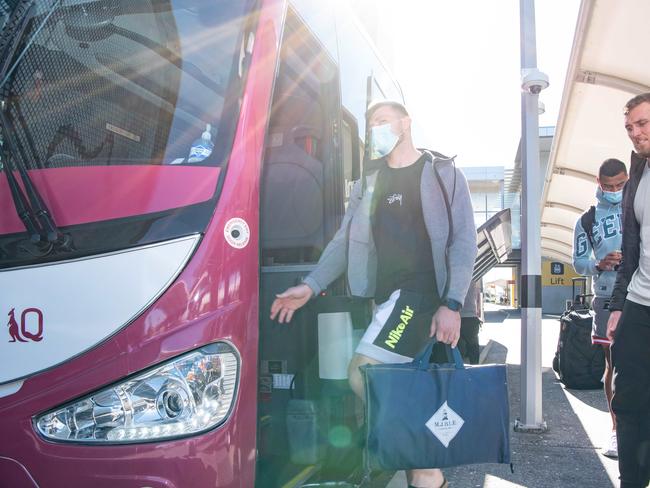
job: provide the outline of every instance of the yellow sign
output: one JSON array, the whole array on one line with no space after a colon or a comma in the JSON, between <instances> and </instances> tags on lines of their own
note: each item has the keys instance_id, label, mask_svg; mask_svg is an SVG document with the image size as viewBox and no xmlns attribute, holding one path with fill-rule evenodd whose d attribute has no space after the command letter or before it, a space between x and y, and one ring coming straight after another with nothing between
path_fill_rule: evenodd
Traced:
<instances>
[{"instance_id":1,"label":"yellow sign","mask_svg":"<svg viewBox=\"0 0 650 488\"><path fill-rule=\"evenodd\" d=\"M572 286L572 279L581 276L574 272L573 265L556 261L542 261L542 286Z\"/></svg>"}]
</instances>

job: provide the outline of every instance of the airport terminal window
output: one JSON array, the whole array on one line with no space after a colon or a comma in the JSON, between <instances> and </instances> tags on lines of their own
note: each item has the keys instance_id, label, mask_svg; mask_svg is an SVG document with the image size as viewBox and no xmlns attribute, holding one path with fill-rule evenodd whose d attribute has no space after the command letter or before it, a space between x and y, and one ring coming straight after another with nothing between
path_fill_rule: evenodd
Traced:
<instances>
[{"instance_id":1,"label":"airport terminal window","mask_svg":"<svg viewBox=\"0 0 650 488\"><path fill-rule=\"evenodd\" d=\"M475 223L477 227L485 222L494 215L503 209L503 197L500 191L494 191L493 187L487 186L475 185L472 191L471 196L474 214Z\"/></svg>"}]
</instances>

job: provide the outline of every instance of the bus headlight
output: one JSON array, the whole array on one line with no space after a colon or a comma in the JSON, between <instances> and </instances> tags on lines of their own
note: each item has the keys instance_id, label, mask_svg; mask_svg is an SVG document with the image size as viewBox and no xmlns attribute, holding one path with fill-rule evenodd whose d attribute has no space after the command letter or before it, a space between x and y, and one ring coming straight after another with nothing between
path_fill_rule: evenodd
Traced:
<instances>
[{"instance_id":1,"label":"bus headlight","mask_svg":"<svg viewBox=\"0 0 650 488\"><path fill-rule=\"evenodd\" d=\"M191 435L208 430L225 421L230 412L237 388L239 373L239 361L236 349L225 343L215 343L178 357L119 383L43 415L35 419L36 429L47 438L59 441L91 443L124 443L143 442Z\"/></svg>"}]
</instances>

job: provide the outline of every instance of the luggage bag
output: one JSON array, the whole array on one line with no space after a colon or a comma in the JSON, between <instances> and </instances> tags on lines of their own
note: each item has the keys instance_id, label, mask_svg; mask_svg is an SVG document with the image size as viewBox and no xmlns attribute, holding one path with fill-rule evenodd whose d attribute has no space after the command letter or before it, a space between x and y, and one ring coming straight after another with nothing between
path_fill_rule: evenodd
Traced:
<instances>
[{"instance_id":1,"label":"luggage bag","mask_svg":"<svg viewBox=\"0 0 650 488\"><path fill-rule=\"evenodd\" d=\"M586 293L586 278L574 278L572 285L572 303L560 318L560 330L557 348L553 362L553 368L561 381L568 389L598 389L603 387L601 380L604 372L605 364L605 357L603 348L598 345L593 345L591 341L592 324L594 315L587 302L587 297L591 296ZM576 294L576 285L583 287L582 293Z\"/></svg>"}]
</instances>

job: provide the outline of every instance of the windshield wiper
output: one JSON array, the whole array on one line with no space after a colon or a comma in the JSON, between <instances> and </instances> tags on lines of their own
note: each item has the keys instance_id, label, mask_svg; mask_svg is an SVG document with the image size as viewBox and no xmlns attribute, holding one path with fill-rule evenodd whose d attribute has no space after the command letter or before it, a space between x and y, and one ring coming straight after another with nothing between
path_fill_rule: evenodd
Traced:
<instances>
[{"instance_id":1,"label":"windshield wiper","mask_svg":"<svg viewBox=\"0 0 650 488\"><path fill-rule=\"evenodd\" d=\"M0 127L3 137L3 158L6 167L5 171L19 216L28 230L31 242L39 242L41 234L45 234L46 240L50 242L56 242L60 237L60 233L47 207L28 174L18 155L18 146L12 132L14 129L5 112L6 105L3 100L0 104ZM13 171L18 171L29 200L31 209L27 208L24 194L20 188ZM37 231L31 216L32 212L41 229ZM36 239L35 232L40 236Z\"/></svg>"},{"instance_id":2,"label":"windshield wiper","mask_svg":"<svg viewBox=\"0 0 650 488\"><path fill-rule=\"evenodd\" d=\"M30 236L30 241L37 244L41 239L41 233L37 225L34 221L34 217L13 173L14 169L9 162L10 158L9 153L3 141L2 159L4 168L17 214L27 230Z\"/></svg>"},{"instance_id":3,"label":"windshield wiper","mask_svg":"<svg viewBox=\"0 0 650 488\"><path fill-rule=\"evenodd\" d=\"M14 137L15 129L7 115L8 105L5 95L9 92L5 86L11 75L13 58L27 31L27 27L35 12L35 3L31 2L20 19L16 19L17 24L13 32L1 34L6 38L9 33L12 38L2 54L4 59L0 67L0 94L3 98L0 102L0 129L2 133L2 148L4 168L18 216L24 224L30 236L30 241L37 243L44 237L48 242L53 244L58 242L69 248L70 242L69 237L62 235L42 198L28 174L25 163L21 157L25 154L19 152L19 141ZM18 171L24 187L29 203L22 191L14 174L14 170ZM53 7L47 16L52 13Z\"/></svg>"}]
</instances>

